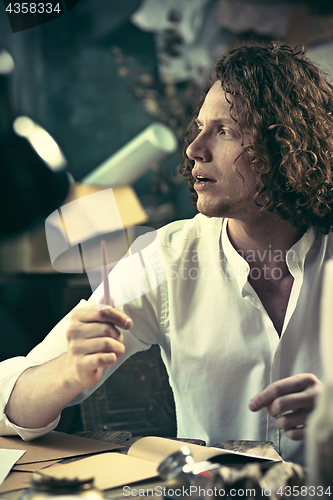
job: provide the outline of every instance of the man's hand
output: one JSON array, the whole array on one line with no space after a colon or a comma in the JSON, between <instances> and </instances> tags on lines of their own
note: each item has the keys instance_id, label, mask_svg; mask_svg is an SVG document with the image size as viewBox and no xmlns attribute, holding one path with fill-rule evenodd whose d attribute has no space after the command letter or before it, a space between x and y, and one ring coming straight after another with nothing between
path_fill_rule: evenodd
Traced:
<instances>
[{"instance_id":1,"label":"man's hand","mask_svg":"<svg viewBox=\"0 0 333 500\"><path fill-rule=\"evenodd\" d=\"M133 324L131 319L125 314L109 307L99 311L95 306L74 309L71 314L70 323L67 330L68 352L43 364L32 367L24 371L18 379L15 385L5 409L6 414L10 421L17 425L27 428L37 428L44 427L54 420L66 405L70 402L86 387L92 386L100 380L104 367L114 364L119 356L123 354L125 350L122 340L122 336L117 328L130 329ZM25 403L29 400L29 406Z\"/></svg>"},{"instance_id":2,"label":"man's hand","mask_svg":"<svg viewBox=\"0 0 333 500\"><path fill-rule=\"evenodd\" d=\"M117 327L118 326L124 329L130 329L133 325L132 320L126 315L109 306L101 310L97 310L96 306L72 310L71 315L71 322L67 331L68 349L66 365L69 383L75 381L84 387L89 387L95 385L100 379L102 375L104 367L114 364L119 356L125 352L125 348L122 342L123 338Z\"/></svg>"},{"instance_id":3,"label":"man's hand","mask_svg":"<svg viewBox=\"0 0 333 500\"><path fill-rule=\"evenodd\" d=\"M249 406L250 410L257 411L265 407L270 416L274 418L274 424L277 429L282 429L289 438L295 440L303 440L305 437L305 431L304 427L307 419L314 407L317 396L321 392L323 385L315 375L307 373L295 375L275 382L266 387L263 391L258 394L250 401Z\"/></svg>"}]
</instances>

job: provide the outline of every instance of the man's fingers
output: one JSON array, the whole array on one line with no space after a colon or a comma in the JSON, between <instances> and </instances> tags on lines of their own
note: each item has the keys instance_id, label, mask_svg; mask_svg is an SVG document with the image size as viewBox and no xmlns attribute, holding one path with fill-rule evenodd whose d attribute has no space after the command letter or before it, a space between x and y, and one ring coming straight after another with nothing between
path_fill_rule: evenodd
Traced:
<instances>
[{"instance_id":1,"label":"man's fingers","mask_svg":"<svg viewBox=\"0 0 333 500\"><path fill-rule=\"evenodd\" d=\"M73 344L72 353L75 356L85 356L93 354L104 353L114 353L118 357L125 353L125 346L120 342L111 338L105 337L96 337L91 339L87 339L83 342Z\"/></svg>"},{"instance_id":2,"label":"man's fingers","mask_svg":"<svg viewBox=\"0 0 333 500\"><path fill-rule=\"evenodd\" d=\"M114 308L108 307L99 310L94 306L92 307L78 308L73 310L71 314L71 318L73 322L78 321L84 323L110 323L120 327L124 329L128 329L132 328L133 324L132 320L130 317Z\"/></svg>"},{"instance_id":3,"label":"man's fingers","mask_svg":"<svg viewBox=\"0 0 333 500\"><path fill-rule=\"evenodd\" d=\"M275 427L280 430L291 430L296 428L299 426L304 426L307 418L309 414L309 412L305 410L300 410L288 413L275 418L274 423Z\"/></svg>"},{"instance_id":4,"label":"man's fingers","mask_svg":"<svg viewBox=\"0 0 333 500\"><path fill-rule=\"evenodd\" d=\"M67 329L68 351L68 358L67 368L69 380L75 380L80 383L83 387L88 387L96 384L102 376L104 367L112 365L117 361L118 357L123 355L125 351L125 347L123 343L123 336L117 327L129 329L133 326L132 320L125 314L111 307L106 307L98 310L96 306L90 306L73 310L70 317L70 323Z\"/></svg>"},{"instance_id":5,"label":"man's fingers","mask_svg":"<svg viewBox=\"0 0 333 500\"><path fill-rule=\"evenodd\" d=\"M105 366L109 366L113 364L117 361L117 357L115 353L97 353L95 354L91 354L86 356L82 359L80 368L83 374L84 373L92 372L100 368L104 368Z\"/></svg>"},{"instance_id":6,"label":"man's fingers","mask_svg":"<svg viewBox=\"0 0 333 500\"><path fill-rule=\"evenodd\" d=\"M121 342L123 341L123 336L121 332L115 327L111 324L101 323L72 323L69 327L67 331L67 337L68 341L72 341L78 339L86 339L98 337L108 337L113 338Z\"/></svg>"},{"instance_id":7,"label":"man's fingers","mask_svg":"<svg viewBox=\"0 0 333 500\"><path fill-rule=\"evenodd\" d=\"M309 414L309 410L300 410L293 412L289 412L274 419L274 423L275 427L279 430L284 430L287 437L293 440L301 440L305 439L305 424Z\"/></svg>"},{"instance_id":8,"label":"man's fingers","mask_svg":"<svg viewBox=\"0 0 333 500\"><path fill-rule=\"evenodd\" d=\"M267 406L281 396L288 394L301 392L308 387L318 382L318 379L312 374L298 374L275 382L271 384L261 392L258 394L250 401L249 406L250 410L257 411Z\"/></svg>"},{"instance_id":9,"label":"man's fingers","mask_svg":"<svg viewBox=\"0 0 333 500\"><path fill-rule=\"evenodd\" d=\"M98 353L80 357L76 367L75 374L75 379L85 387L92 386L99 382L101 376L105 367L113 364L117 361L117 357L115 353L111 352L112 353Z\"/></svg>"},{"instance_id":10,"label":"man's fingers","mask_svg":"<svg viewBox=\"0 0 333 500\"><path fill-rule=\"evenodd\" d=\"M303 409L308 412L313 409L316 393L316 392L311 386L305 390L301 392L289 394L279 397L267 406L267 410L270 416L274 418L287 412L294 412Z\"/></svg>"},{"instance_id":11,"label":"man's fingers","mask_svg":"<svg viewBox=\"0 0 333 500\"><path fill-rule=\"evenodd\" d=\"M291 439L294 440L304 440L305 438L305 427L300 427L302 428L296 428L288 430L285 431L286 436Z\"/></svg>"},{"instance_id":12,"label":"man's fingers","mask_svg":"<svg viewBox=\"0 0 333 500\"><path fill-rule=\"evenodd\" d=\"M274 424L277 429L284 430L286 435L291 439L296 440L302 440L306 437L304 429L307 418L314 406L317 395L321 392L322 384L315 375L306 373L292 376L278 381L271 384L264 390L253 398L249 404L249 408L253 411L257 411L265 407L270 416L274 418Z\"/></svg>"}]
</instances>

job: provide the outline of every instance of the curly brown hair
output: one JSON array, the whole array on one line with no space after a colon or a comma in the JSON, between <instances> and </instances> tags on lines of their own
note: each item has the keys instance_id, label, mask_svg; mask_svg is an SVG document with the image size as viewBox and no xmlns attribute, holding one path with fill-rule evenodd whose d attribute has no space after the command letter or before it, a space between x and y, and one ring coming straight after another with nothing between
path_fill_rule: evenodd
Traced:
<instances>
[{"instance_id":1,"label":"curly brown hair","mask_svg":"<svg viewBox=\"0 0 333 500\"><path fill-rule=\"evenodd\" d=\"M217 61L210 86L219 79L226 98L231 105L230 113L237 123L242 138L246 132L250 140L246 145L242 140L243 148L248 154L257 179L257 192L253 201L264 210L274 211L283 219L288 220L301 231L306 232L310 226L317 226L325 235L333 229L333 89L316 65L306 58L304 50L297 50L282 42L261 43L255 42L236 47L223 54ZM197 195L193 187L195 181L191 174L195 162L186 156L185 151L197 133L194 123L209 87L203 93L186 133L184 152L185 161L179 168L180 175L187 180L194 204L197 200ZM264 203L259 204L259 200L265 199Z\"/></svg>"}]
</instances>

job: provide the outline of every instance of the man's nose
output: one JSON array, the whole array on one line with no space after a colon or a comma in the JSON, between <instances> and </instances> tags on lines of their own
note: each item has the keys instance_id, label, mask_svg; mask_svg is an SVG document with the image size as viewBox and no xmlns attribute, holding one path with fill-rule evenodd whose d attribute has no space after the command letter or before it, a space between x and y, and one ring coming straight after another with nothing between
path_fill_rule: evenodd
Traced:
<instances>
[{"instance_id":1,"label":"man's nose","mask_svg":"<svg viewBox=\"0 0 333 500\"><path fill-rule=\"evenodd\" d=\"M207 162L211 160L211 154L207 142L204 137L202 131L191 143L186 150L186 155L191 159L195 161L200 161Z\"/></svg>"}]
</instances>

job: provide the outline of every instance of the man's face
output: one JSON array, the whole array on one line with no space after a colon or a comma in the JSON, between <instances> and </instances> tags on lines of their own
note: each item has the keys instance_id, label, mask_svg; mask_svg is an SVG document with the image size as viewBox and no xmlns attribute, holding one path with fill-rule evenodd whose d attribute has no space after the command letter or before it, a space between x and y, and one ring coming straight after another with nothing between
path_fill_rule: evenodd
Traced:
<instances>
[{"instance_id":1,"label":"man's face","mask_svg":"<svg viewBox=\"0 0 333 500\"><path fill-rule=\"evenodd\" d=\"M197 207L200 212L208 216L219 217L242 218L247 216L254 210L258 209L252 200L256 192L254 173L246 153L243 149L236 122L230 116L230 105L225 98L220 81L216 81L209 91L197 117L197 123L199 131L197 136L187 149L187 156L196 162L191 175L196 179L194 187L198 195Z\"/></svg>"}]
</instances>

